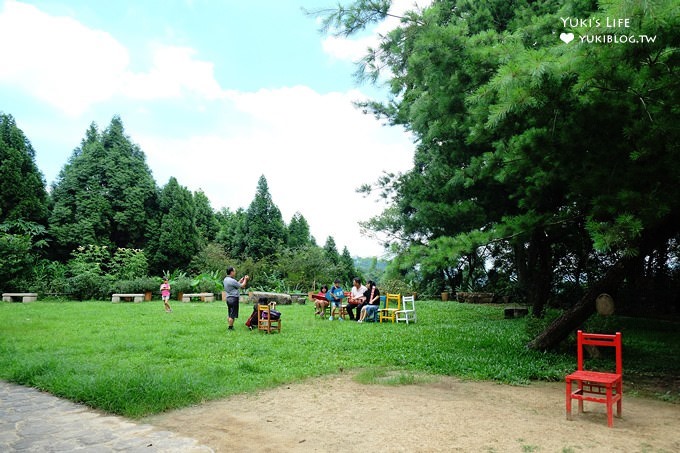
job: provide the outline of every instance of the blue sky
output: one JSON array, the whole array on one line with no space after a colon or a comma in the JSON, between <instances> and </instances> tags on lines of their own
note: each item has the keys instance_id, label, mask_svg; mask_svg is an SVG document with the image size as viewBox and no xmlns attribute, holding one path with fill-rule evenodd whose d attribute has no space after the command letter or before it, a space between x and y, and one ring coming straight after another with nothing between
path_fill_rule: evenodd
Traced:
<instances>
[{"instance_id":1,"label":"blue sky","mask_svg":"<svg viewBox=\"0 0 680 453\"><path fill-rule=\"evenodd\" d=\"M13 115L36 150L36 163L50 185L54 181L93 120L103 130L114 115L120 115L130 138L142 148L158 185L163 186L172 175L191 190L204 190L215 209L247 207L253 198L259 176L265 174L272 197L288 223L295 212L301 212L320 246L331 234L341 250L346 245L353 256L382 255L382 248L376 240L362 236L357 222L381 212L383 205L354 192L359 185L373 181L384 171L405 171L412 165L413 141L402 129L387 127L353 107L352 101L386 95L383 88L356 84L352 75L357 61L375 40L375 34L398 25L390 21L349 40L319 34L317 19L302 12L335 6L336 0L266 0L255 2L223 0L120 0L105 2L86 0L54 0L32 1L0 0L0 111ZM394 1L393 13L413 8L414 0Z\"/></svg>"}]
</instances>

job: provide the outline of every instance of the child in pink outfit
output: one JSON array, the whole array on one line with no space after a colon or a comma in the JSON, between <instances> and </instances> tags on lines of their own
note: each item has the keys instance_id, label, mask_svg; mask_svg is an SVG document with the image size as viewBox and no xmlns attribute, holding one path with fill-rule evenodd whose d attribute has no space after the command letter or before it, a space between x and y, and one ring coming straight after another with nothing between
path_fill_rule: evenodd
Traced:
<instances>
[{"instance_id":1,"label":"child in pink outfit","mask_svg":"<svg viewBox=\"0 0 680 453\"><path fill-rule=\"evenodd\" d=\"M172 312L172 310L169 304L170 290L170 285L168 281L168 279L164 279L163 283L161 284L160 288L162 299L164 303L166 313L167 312Z\"/></svg>"}]
</instances>

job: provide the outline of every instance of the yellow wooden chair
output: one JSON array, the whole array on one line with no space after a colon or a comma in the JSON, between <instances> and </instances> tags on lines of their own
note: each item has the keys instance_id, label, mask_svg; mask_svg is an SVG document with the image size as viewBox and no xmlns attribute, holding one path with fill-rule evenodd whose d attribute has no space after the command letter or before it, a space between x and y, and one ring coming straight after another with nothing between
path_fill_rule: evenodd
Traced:
<instances>
[{"instance_id":1,"label":"yellow wooden chair","mask_svg":"<svg viewBox=\"0 0 680 453\"><path fill-rule=\"evenodd\" d=\"M258 330L266 331L268 333L275 331L281 332L281 319L270 319L272 318L270 305L258 304Z\"/></svg>"},{"instance_id":2,"label":"yellow wooden chair","mask_svg":"<svg viewBox=\"0 0 680 453\"><path fill-rule=\"evenodd\" d=\"M396 320L396 312L401 309L401 294L391 294L387 293L385 301L385 306L380 309L379 322L382 323L384 319L394 323Z\"/></svg>"}]
</instances>

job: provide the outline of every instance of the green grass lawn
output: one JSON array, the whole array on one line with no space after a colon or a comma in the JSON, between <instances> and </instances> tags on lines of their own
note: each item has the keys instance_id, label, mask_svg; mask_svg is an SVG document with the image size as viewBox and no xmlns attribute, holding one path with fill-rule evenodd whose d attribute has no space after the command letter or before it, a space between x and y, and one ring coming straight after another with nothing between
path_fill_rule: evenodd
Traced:
<instances>
[{"instance_id":1,"label":"green grass lawn","mask_svg":"<svg viewBox=\"0 0 680 453\"><path fill-rule=\"evenodd\" d=\"M278 306L282 314L282 333L270 334L249 330L243 325L253 307L243 304L235 332L226 330L226 306L222 303L173 303L174 313L165 314L161 303L60 302L4 303L0 305L0 379L40 388L60 396L111 412L131 417L139 417L204 401L351 369L363 369L363 376L396 370L402 372L402 383L413 382L408 376L429 374L521 384L534 380L560 380L575 367L575 346L561 353L543 353L527 350L525 346L530 338L526 328L526 319L504 320L502 307L428 301L418 301L418 324L372 324L319 320L313 316L313 305ZM677 381L680 372L680 330L676 324L636 319L611 317L607 319L607 329L622 330L624 337L624 375ZM678 402L677 387L659 397Z\"/></svg>"}]
</instances>

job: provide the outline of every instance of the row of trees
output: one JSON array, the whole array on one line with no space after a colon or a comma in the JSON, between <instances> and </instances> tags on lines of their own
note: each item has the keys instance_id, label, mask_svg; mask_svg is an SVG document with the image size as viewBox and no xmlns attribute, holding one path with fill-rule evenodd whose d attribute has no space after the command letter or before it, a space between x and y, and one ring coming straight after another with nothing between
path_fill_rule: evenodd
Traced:
<instances>
[{"instance_id":1,"label":"row of trees","mask_svg":"<svg viewBox=\"0 0 680 453\"><path fill-rule=\"evenodd\" d=\"M227 266L234 265L253 276L252 284L263 289L308 290L338 278L348 283L357 271L346 246L339 254L333 237L328 237L323 246L318 246L303 215L297 212L287 225L272 199L264 175L259 179L255 196L247 209L214 211L203 191L191 192L173 177L162 187L158 187L147 164L143 151L126 136L121 118L115 116L108 127L101 132L92 124L48 192L42 175L35 164L35 151L10 114L0 114L0 156L2 160L0 195L0 286L3 291L15 289L74 294L79 297L105 297L117 280L140 278L150 275L158 277L169 272L184 275L210 275L219 282Z\"/></svg>"},{"instance_id":2,"label":"row of trees","mask_svg":"<svg viewBox=\"0 0 680 453\"><path fill-rule=\"evenodd\" d=\"M592 313L597 292L606 291L639 310L677 311L679 306L680 170L680 78L677 71L680 39L680 18L673 0L571 0L566 2L517 0L434 0L429 8L405 13L398 28L383 36L379 45L368 52L356 72L360 80L387 81L391 98L386 102L364 102L360 106L391 124L404 126L418 139L413 169L399 175L386 175L379 184L362 188L367 194L376 189L391 202L388 209L365 224L366 228L389 235L403 273L451 287L508 289L526 299L540 318L551 300L573 308L530 345L542 349L553 346ZM348 36L388 16L390 0L359 0L324 15L324 29ZM561 32L577 36L570 44L559 39ZM614 43L613 35L636 38ZM612 18L620 19L618 27L606 27ZM579 38L598 35L600 41Z\"/></svg>"}]
</instances>

